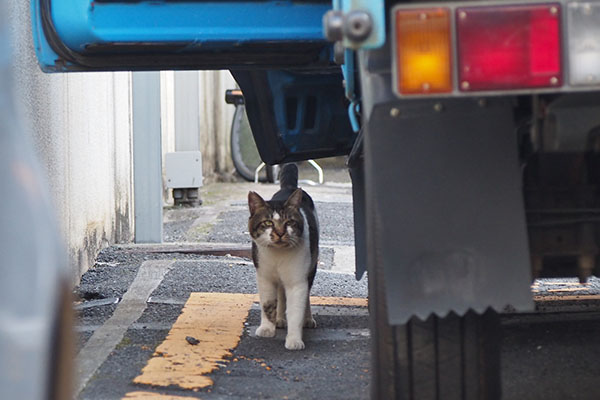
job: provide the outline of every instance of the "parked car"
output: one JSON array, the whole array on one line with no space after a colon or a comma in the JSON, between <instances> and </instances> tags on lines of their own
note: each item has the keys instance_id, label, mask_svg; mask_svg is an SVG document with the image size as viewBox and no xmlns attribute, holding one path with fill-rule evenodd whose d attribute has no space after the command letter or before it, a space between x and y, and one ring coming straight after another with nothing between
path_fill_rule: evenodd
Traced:
<instances>
[{"instance_id":1,"label":"parked car","mask_svg":"<svg viewBox=\"0 0 600 400\"><path fill-rule=\"evenodd\" d=\"M70 376L72 372L71 333L71 283L68 276L66 254L58 238L58 230L46 187L27 132L22 127L17 118L11 78L11 59L4 1L0 6L0 186L4 195L0 214L0 399L70 399Z\"/></svg>"}]
</instances>

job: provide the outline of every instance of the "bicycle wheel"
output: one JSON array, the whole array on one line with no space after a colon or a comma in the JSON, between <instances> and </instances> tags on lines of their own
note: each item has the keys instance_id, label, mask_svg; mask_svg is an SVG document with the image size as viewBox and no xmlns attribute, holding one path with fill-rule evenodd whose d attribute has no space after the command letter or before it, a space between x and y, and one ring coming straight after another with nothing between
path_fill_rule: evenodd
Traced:
<instances>
[{"instance_id":1,"label":"bicycle wheel","mask_svg":"<svg viewBox=\"0 0 600 400\"><path fill-rule=\"evenodd\" d=\"M245 109L244 105L237 105L234 115L231 131L231 156L236 170L246 181L254 181L255 170L260 165L262 161L255 143ZM265 170L267 177L262 176L258 178L260 182L274 182L273 167L266 165Z\"/></svg>"}]
</instances>

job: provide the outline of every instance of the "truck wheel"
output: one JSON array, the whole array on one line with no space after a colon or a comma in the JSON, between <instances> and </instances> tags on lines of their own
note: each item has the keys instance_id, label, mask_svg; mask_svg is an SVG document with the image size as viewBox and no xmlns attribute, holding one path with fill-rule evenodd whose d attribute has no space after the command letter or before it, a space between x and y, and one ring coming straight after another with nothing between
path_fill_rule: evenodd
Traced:
<instances>
[{"instance_id":1,"label":"truck wheel","mask_svg":"<svg viewBox=\"0 0 600 400\"><path fill-rule=\"evenodd\" d=\"M388 324L383 277L381 268L369 268L369 309L371 317L372 359L371 399L399 399L406 400L441 399L445 400L462 399L501 399L500 362L500 330L498 314L491 310L481 315L471 311L462 317L452 313L443 318L432 315L424 321L414 317L404 325L392 326Z\"/></svg>"}]
</instances>

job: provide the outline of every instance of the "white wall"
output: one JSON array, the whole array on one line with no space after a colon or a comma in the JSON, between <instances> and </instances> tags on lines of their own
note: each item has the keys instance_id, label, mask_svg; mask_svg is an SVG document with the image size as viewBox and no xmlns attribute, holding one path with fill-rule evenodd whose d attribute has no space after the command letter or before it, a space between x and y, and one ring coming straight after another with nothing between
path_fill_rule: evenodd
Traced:
<instances>
[{"instance_id":1,"label":"white wall","mask_svg":"<svg viewBox=\"0 0 600 400\"><path fill-rule=\"evenodd\" d=\"M18 107L35 144L36 150L45 169L65 243L69 250L71 267L76 281L92 264L98 252L106 245L132 241L134 227L132 158L131 73L91 73L45 74L38 67L33 47L29 11L30 1L8 0L13 42ZM234 170L230 156L229 135L234 106L225 104L224 99L225 89L235 88L235 82L228 71L198 71L200 149L203 154L203 171L206 183L226 176ZM175 150L174 72L162 72L161 77L161 94L163 141L163 153ZM165 191L165 200L169 199Z\"/></svg>"},{"instance_id":2,"label":"white wall","mask_svg":"<svg viewBox=\"0 0 600 400\"><path fill-rule=\"evenodd\" d=\"M189 117L198 123L197 132L199 136L198 141L192 140L187 142L199 143L199 149L202 153L204 182L206 183L229 178L234 170L230 154L230 132L235 106L225 103L225 90L236 88L236 82L228 71L197 71L198 77L198 94L199 98L197 114ZM163 153L176 151L176 126L183 126L186 124L176 124L175 99L175 75L180 72L164 71L161 74L161 103L162 145ZM169 192L164 190L164 201L170 203L172 199ZM186 126L187 131L193 130Z\"/></svg>"},{"instance_id":3,"label":"white wall","mask_svg":"<svg viewBox=\"0 0 600 400\"><path fill-rule=\"evenodd\" d=\"M29 132L32 133L37 152L47 173L47 177L65 242L68 247L74 278L78 278L92 263L100 248L110 243L131 241L133 228L131 118L131 73L106 73L44 74L39 69L34 53L30 30L29 1L9 0L12 23L15 61L15 81L17 89L18 105Z\"/></svg>"},{"instance_id":4,"label":"white wall","mask_svg":"<svg viewBox=\"0 0 600 400\"><path fill-rule=\"evenodd\" d=\"M233 171L233 164L230 154L230 135L231 123L235 109L233 105L226 104L224 100L226 89L232 89L237 86L229 71L201 71L199 80L200 94L200 145L203 150L203 160L206 160L204 168L204 175L215 179L222 178Z\"/></svg>"}]
</instances>

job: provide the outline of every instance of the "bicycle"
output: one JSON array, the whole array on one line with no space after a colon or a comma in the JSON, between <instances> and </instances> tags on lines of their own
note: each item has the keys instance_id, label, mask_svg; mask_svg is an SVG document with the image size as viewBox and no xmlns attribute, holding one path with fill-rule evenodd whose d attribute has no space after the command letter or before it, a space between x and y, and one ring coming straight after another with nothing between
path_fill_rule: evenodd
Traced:
<instances>
[{"instance_id":1,"label":"bicycle","mask_svg":"<svg viewBox=\"0 0 600 400\"><path fill-rule=\"evenodd\" d=\"M231 154L234 166L238 174L247 181L263 182L276 183L279 166L271 166L263 163L259 154L250 126L246 112L242 92L238 89L226 90L225 100L228 104L232 104L236 106L230 134ZM258 176L263 169L265 170L265 176Z\"/></svg>"}]
</instances>

